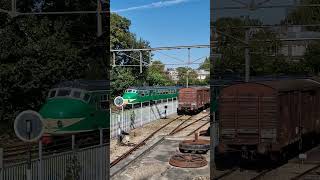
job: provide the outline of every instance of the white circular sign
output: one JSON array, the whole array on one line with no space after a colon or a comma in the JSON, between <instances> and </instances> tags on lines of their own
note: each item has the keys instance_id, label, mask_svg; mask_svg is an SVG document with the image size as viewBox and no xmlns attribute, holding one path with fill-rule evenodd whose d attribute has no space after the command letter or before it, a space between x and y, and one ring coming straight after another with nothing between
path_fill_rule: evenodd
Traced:
<instances>
[{"instance_id":1,"label":"white circular sign","mask_svg":"<svg viewBox=\"0 0 320 180\"><path fill-rule=\"evenodd\" d=\"M114 104L119 107L123 106L124 104L124 99L120 96L116 97L114 100Z\"/></svg>"},{"instance_id":2,"label":"white circular sign","mask_svg":"<svg viewBox=\"0 0 320 180\"><path fill-rule=\"evenodd\" d=\"M15 133L20 140L27 142L32 142L36 141L43 135L44 129L44 123L42 118L40 114L34 111L30 110L28 110L21 112L16 118L14 124L14 129Z\"/></svg>"}]
</instances>

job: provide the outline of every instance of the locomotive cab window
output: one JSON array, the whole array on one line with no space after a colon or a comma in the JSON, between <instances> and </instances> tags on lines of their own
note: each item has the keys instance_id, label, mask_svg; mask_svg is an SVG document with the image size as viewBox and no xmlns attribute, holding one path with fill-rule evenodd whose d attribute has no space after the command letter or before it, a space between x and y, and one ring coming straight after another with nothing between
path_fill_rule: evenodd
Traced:
<instances>
[{"instance_id":1,"label":"locomotive cab window","mask_svg":"<svg viewBox=\"0 0 320 180\"><path fill-rule=\"evenodd\" d=\"M62 97L66 96L70 96L71 90L67 89L59 89L57 95L57 96Z\"/></svg>"},{"instance_id":2,"label":"locomotive cab window","mask_svg":"<svg viewBox=\"0 0 320 180\"><path fill-rule=\"evenodd\" d=\"M90 98L90 95L87 93L85 94L83 100L84 98L84 101L88 102Z\"/></svg>"},{"instance_id":3,"label":"locomotive cab window","mask_svg":"<svg viewBox=\"0 0 320 180\"><path fill-rule=\"evenodd\" d=\"M73 91L72 96L72 97L76 98L80 98L81 96L81 92L79 91Z\"/></svg>"},{"instance_id":4,"label":"locomotive cab window","mask_svg":"<svg viewBox=\"0 0 320 180\"><path fill-rule=\"evenodd\" d=\"M52 98L55 97L56 92L57 91L53 90L49 92L49 94L48 98Z\"/></svg>"},{"instance_id":5,"label":"locomotive cab window","mask_svg":"<svg viewBox=\"0 0 320 180\"><path fill-rule=\"evenodd\" d=\"M100 109L104 110L108 110L109 109L109 105L108 96L106 95L101 95L100 98Z\"/></svg>"}]
</instances>

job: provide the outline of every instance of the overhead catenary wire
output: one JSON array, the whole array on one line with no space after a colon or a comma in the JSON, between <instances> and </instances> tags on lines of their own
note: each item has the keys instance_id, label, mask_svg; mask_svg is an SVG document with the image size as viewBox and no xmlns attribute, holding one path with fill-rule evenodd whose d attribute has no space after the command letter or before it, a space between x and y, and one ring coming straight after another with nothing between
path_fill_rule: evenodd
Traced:
<instances>
[{"instance_id":1,"label":"overhead catenary wire","mask_svg":"<svg viewBox=\"0 0 320 180\"><path fill-rule=\"evenodd\" d=\"M211 8L211 10L248 10L249 7L249 10L264 9L268 9L281 8L285 8L302 7L320 7L320 4L308 4L302 5L304 4L298 5L287 5L289 4L285 5L285 4L283 5L275 5L263 6L259 6L255 8L250 9L250 6L246 5L248 6L233 6L221 7Z\"/></svg>"}]
</instances>

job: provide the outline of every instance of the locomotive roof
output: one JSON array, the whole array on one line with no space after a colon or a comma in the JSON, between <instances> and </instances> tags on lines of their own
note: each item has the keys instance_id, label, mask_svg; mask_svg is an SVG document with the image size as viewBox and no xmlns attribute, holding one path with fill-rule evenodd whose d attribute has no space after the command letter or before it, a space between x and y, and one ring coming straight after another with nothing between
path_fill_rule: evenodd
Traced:
<instances>
[{"instance_id":1,"label":"locomotive roof","mask_svg":"<svg viewBox=\"0 0 320 180\"><path fill-rule=\"evenodd\" d=\"M320 78L317 78L309 76L274 76L270 75L272 76L254 76L250 77L250 82L254 82L269 81L284 80L307 79L313 79L320 82ZM241 78L238 77L234 78L229 78L215 79L214 78L210 84L210 86L223 86L235 84L241 83L245 83L244 78Z\"/></svg>"},{"instance_id":2,"label":"locomotive roof","mask_svg":"<svg viewBox=\"0 0 320 180\"><path fill-rule=\"evenodd\" d=\"M178 89L182 87L170 86L164 86L160 87L152 86L145 86L143 87L130 87L126 89L130 89L143 90L161 89Z\"/></svg>"},{"instance_id":3,"label":"locomotive roof","mask_svg":"<svg viewBox=\"0 0 320 180\"><path fill-rule=\"evenodd\" d=\"M320 88L320 82L316 81L312 79L288 79L286 80L280 80L268 81L256 82L259 84L263 84L267 86L271 87L279 91L283 91L300 90L308 90L316 88Z\"/></svg>"},{"instance_id":4,"label":"locomotive roof","mask_svg":"<svg viewBox=\"0 0 320 180\"><path fill-rule=\"evenodd\" d=\"M64 81L55 85L54 88L64 88L76 88L83 89L89 91L106 90L110 90L110 81L106 80L75 80L71 81Z\"/></svg>"},{"instance_id":5,"label":"locomotive roof","mask_svg":"<svg viewBox=\"0 0 320 180\"><path fill-rule=\"evenodd\" d=\"M190 86L187 88L194 89L210 89L210 87L206 86L191 86L190 88ZM181 89L187 89L185 88L187 87L183 88Z\"/></svg>"}]
</instances>

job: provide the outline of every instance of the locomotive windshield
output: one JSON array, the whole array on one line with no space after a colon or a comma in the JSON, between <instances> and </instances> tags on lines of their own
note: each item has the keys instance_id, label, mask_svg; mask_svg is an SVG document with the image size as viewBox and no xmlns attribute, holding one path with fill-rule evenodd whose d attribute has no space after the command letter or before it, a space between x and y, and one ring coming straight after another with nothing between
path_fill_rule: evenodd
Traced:
<instances>
[{"instance_id":1,"label":"locomotive windshield","mask_svg":"<svg viewBox=\"0 0 320 180\"><path fill-rule=\"evenodd\" d=\"M67 89L59 89L57 95L59 97L70 96L71 90Z\"/></svg>"},{"instance_id":2,"label":"locomotive windshield","mask_svg":"<svg viewBox=\"0 0 320 180\"><path fill-rule=\"evenodd\" d=\"M90 98L90 94L85 92L85 91L78 89L73 89L62 88L58 89L52 89L49 93L48 98L62 97L66 98L70 98L83 100L87 102L88 102Z\"/></svg>"},{"instance_id":3,"label":"locomotive windshield","mask_svg":"<svg viewBox=\"0 0 320 180\"><path fill-rule=\"evenodd\" d=\"M129 89L127 90L126 91L126 92L131 93L136 93L138 91L133 89Z\"/></svg>"}]
</instances>

